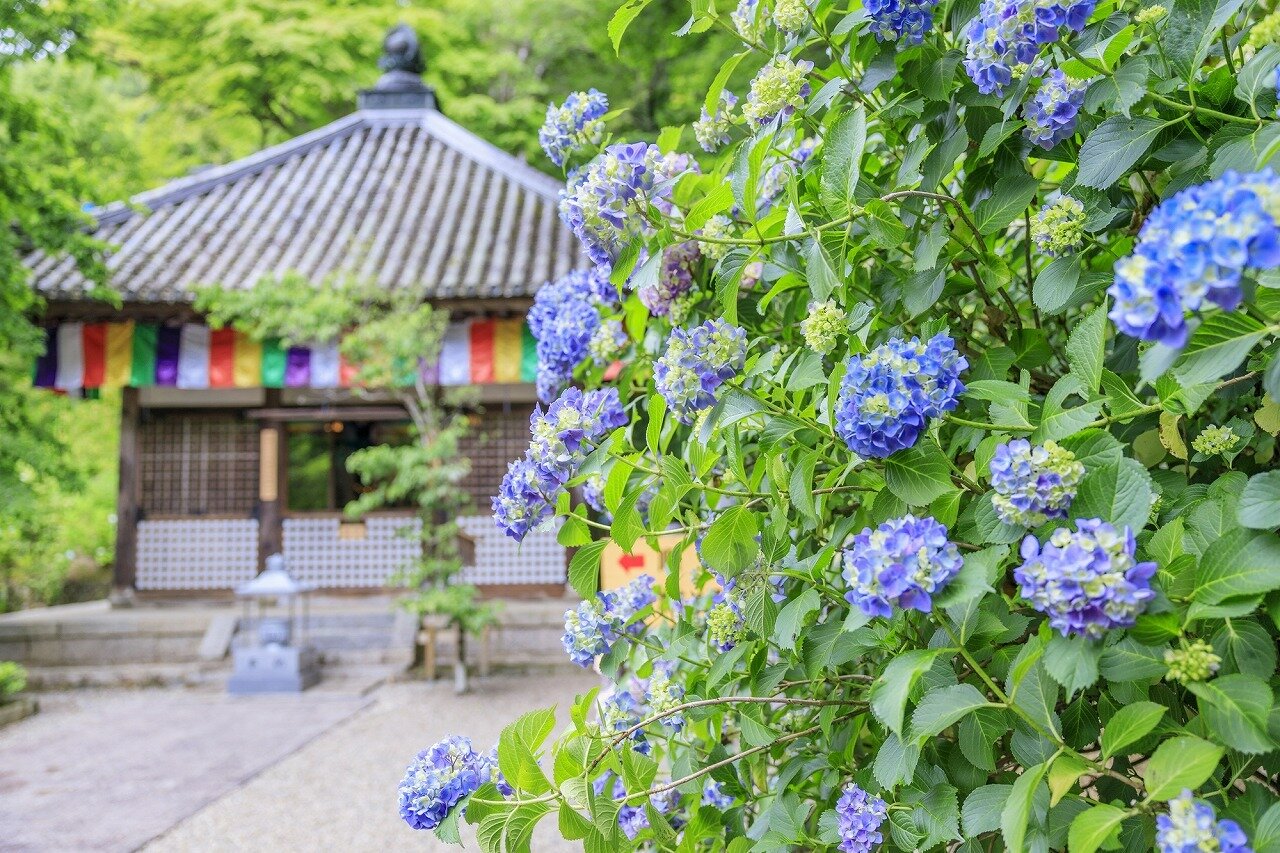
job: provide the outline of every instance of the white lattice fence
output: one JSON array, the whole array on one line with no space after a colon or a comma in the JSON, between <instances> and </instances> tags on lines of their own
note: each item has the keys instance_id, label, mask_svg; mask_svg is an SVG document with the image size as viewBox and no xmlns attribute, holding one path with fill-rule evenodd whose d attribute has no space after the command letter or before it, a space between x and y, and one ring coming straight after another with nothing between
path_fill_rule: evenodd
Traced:
<instances>
[{"instance_id":1,"label":"white lattice fence","mask_svg":"<svg viewBox=\"0 0 1280 853\"><path fill-rule=\"evenodd\" d=\"M289 572L296 579L325 588L383 587L388 585L392 577L420 556L420 541L417 535L421 522L418 518L396 517L374 517L366 519L363 538L340 538L341 519L333 518L288 518L283 521L283 550ZM402 536L397 531L408 526L414 533Z\"/></svg>"},{"instance_id":2,"label":"white lattice fence","mask_svg":"<svg viewBox=\"0 0 1280 853\"><path fill-rule=\"evenodd\" d=\"M497 528L491 515L459 517L459 526L476 541L475 566L464 571L464 580L474 584L529 584L564 583L566 576L566 550L558 544L556 531L529 533L521 543L517 543Z\"/></svg>"},{"instance_id":3,"label":"white lattice fence","mask_svg":"<svg viewBox=\"0 0 1280 853\"><path fill-rule=\"evenodd\" d=\"M143 590L181 590L228 589L253 578L257 572L258 522L252 519L176 519L172 520L145 520L138 523L137 568L136 588Z\"/></svg>"}]
</instances>

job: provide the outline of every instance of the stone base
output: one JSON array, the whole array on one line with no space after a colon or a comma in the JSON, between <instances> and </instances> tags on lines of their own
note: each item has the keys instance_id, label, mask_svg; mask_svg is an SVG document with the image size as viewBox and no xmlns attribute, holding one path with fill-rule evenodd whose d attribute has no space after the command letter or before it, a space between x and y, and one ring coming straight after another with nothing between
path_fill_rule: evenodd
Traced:
<instances>
[{"instance_id":1,"label":"stone base","mask_svg":"<svg viewBox=\"0 0 1280 853\"><path fill-rule=\"evenodd\" d=\"M19 721L36 713L38 709L38 704L34 699L20 697L0 705L0 728Z\"/></svg>"},{"instance_id":2,"label":"stone base","mask_svg":"<svg viewBox=\"0 0 1280 853\"><path fill-rule=\"evenodd\" d=\"M237 648L233 650L234 671L227 684L228 692L238 695L289 692L300 692L316 684L319 680L319 660L314 650L307 648L272 646Z\"/></svg>"}]
</instances>

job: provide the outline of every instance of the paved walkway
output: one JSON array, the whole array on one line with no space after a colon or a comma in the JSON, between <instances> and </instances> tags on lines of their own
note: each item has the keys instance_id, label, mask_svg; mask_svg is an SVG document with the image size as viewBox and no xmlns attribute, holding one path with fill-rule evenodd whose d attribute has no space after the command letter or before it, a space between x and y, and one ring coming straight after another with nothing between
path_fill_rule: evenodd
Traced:
<instances>
[{"instance_id":1,"label":"paved walkway","mask_svg":"<svg viewBox=\"0 0 1280 853\"><path fill-rule=\"evenodd\" d=\"M538 676L499 676L475 681L472 694L456 698L447 682L392 684L374 693L374 704L185 821L151 844L147 851L378 851L406 848L430 851L459 850L437 842L432 833L412 831L398 817L395 793L406 764L416 752L449 733L466 734L482 750L495 743L502 727L529 709L556 704L561 727L568 725L568 710L574 696L600 683L589 673L569 672ZM539 823L532 847L540 853L581 849L579 844L560 840L553 813ZM473 828L464 824L461 833L468 849L477 850Z\"/></svg>"},{"instance_id":2,"label":"paved walkway","mask_svg":"<svg viewBox=\"0 0 1280 853\"><path fill-rule=\"evenodd\" d=\"M140 690L136 691L88 691L44 697L41 714L0 730L0 851L133 850L294 751L372 701L355 695L317 694L299 697L229 697L219 691Z\"/></svg>"}]
</instances>

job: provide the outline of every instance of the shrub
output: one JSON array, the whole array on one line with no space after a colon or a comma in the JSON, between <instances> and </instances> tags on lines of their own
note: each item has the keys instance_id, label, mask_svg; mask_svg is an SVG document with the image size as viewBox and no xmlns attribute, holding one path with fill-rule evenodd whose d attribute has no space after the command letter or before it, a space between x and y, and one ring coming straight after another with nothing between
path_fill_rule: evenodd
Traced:
<instances>
[{"instance_id":1,"label":"shrub","mask_svg":"<svg viewBox=\"0 0 1280 853\"><path fill-rule=\"evenodd\" d=\"M531 827L547 817L588 849L785 850L1160 850L1276 849L1280 734L1273 697L1280 598L1280 474L1274 468L1280 420L1280 178L1270 169L1280 147L1274 82L1280 47L1250 33L1259 13L1237 0L1152 7L1046 0L866 3L742 0L730 15L697 1L685 32L731 28L745 43L712 82L695 128L668 128L651 144L592 134L558 134L554 156L566 165L563 215L597 265L596 282L563 280L538 296L595 308L582 327L555 330L557 360L539 386L550 404L567 384L618 389L623 425L587 432L574 420L543 420L534 445L568 448L513 467L500 504L514 538L555 515L573 556L568 578L588 603L570 613L565 644L577 662L597 665L612 684L575 702L571 728L551 741L552 712L533 710L503 731L497 757L511 795L479 780L435 828L451 840L464 813L486 850L528 850ZM702 594L683 597L676 573L636 610L596 588L603 544L659 546L658 534L679 540L667 564L696 548ZM621 371L588 356L594 328L622 324ZM615 43L647 3L626 3L609 26Z\"/></svg>"},{"instance_id":2,"label":"shrub","mask_svg":"<svg viewBox=\"0 0 1280 853\"><path fill-rule=\"evenodd\" d=\"M27 684L26 671L20 664L10 661L0 661L0 703L6 702L24 690Z\"/></svg>"}]
</instances>

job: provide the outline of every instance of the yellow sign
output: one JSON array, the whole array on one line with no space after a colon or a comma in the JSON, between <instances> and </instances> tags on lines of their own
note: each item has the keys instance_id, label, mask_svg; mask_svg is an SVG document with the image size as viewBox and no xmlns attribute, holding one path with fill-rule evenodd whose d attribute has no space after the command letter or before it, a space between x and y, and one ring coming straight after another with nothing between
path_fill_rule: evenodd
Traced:
<instances>
[{"instance_id":1,"label":"yellow sign","mask_svg":"<svg viewBox=\"0 0 1280 853\"><path fill-rule=\"evenodd\" d=\"M642 539L637 541L630 552L626 552L616 543L610 540L602 553L600 573L600 589L608 590L624 586L642 574L650 575L658 586L664 585L667 577L667 560L671 551L684 539L676 533L658 537L659 550L654 550ZM694 576L699 570L699 560L693 546L688 546L680 556L681 593L684 598L694 595L698 592L694 585Z\"/></svg>"}]
</instances>

